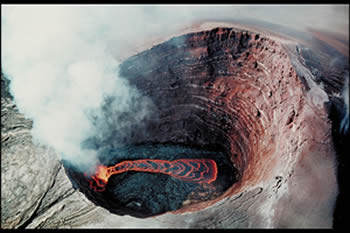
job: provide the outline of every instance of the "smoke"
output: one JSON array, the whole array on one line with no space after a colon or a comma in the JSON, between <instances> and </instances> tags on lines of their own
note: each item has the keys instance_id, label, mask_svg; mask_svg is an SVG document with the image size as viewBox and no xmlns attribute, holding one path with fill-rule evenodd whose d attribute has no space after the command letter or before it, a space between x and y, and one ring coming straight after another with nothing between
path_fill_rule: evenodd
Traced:
<instances>
[{"instance_id":1,"label":"smoke","mask_svg":"<svg viewBox=\"0 0 350 233\"><path fill-rule=\"evenodd\" d=\"M3 24L2 56L4 71L12 80L10 89L20 110L27 116L33 119L33 128L32 132L35 140L53 147L66 160L83 169L93 165L97 162L96 150L82 149L81 143L90 137L103 134L107 132L104 115L101 108L105 102L106 97L111 96L115 97L113 105L119 112L113 111L116 115L127 112L133 104L131 100L139 97L139 93L129 85L127 81L118 76L118 63L108 51L106 41L119 34L109 34L109 32L119 31L124 34L123 29L114 29L113 23L103 15L104 11L100 11L90 7L86 8L62 6L32 6L24 7L12 6L3 8L4 19ZM133 115L140 114L140 123L146 114L146 104L141 106ZM90 119L91 115L100 116L99 121L95 122ZM114 125L121 125L117 121Z\"/></svg>"},{"instance_id":2,"label":"smoke","mask_svg":"<svg viewBox=\"0 0 350 233\"><path fill-rule=\"evenodd\" d=\"M120 116L130 112L134 117L132 123L141 123L149 114L150 101L144 97L122 77L118 73L118 62L115 58L126 50L137 47L135 45L147 43L153 35L167 36L184 26L190 25L197 20L208 19L230 19L251 18L280 24L300 29L305 29L311 26L344 32L344 28L348 28L348 11L343 10L349 6L306 6L282 6L206 5L157 5L153 6L103 5L86 6L74 5L2 5L2 70L11 81L10 89L20 110L33 120L33 136L36 141L54 147L61 156L84 169L96 163L97 150L82 148L82 143L91 137L103 137L112 134L111 127L115 127L113 133L125 134L126 124ZM112 100L108 114L103 109L108 98Z\"/></svg>"}]
</instances>

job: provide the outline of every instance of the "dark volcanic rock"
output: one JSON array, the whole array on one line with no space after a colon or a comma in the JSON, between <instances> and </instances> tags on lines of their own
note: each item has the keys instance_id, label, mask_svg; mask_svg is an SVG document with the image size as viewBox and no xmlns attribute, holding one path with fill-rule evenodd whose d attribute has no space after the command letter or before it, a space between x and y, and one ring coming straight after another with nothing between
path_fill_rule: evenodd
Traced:
<instances>
[{"instance_id":1,"label":"dark volcanic rock","mask_svg":"<svg viewBox=\"0 0 350 233\"><path fill-rule=\"evenodd\" d=\"M193 227L203 228L276 227L331 227L334 203L338 189L335 171L335 155L331 133L331 124L325 104L333 93L340 93L339 85L332 85L325 91L316 81L309 67L318 67L317 72L322 72L316 61L305 65L300 59L301 53L297 53L295 42L270 38L266 35L230 28L215 28L208 31L198 32L176 37L128 59L121 65L120 74L154 102L156 118L152 118L145 122L147 134L139 134L136 128L132 138L125 138L131 143L169 143L194 146L201 148L214 147L222 148L238 171L237 182L227 189L224 194L214 200L189 204L179 210L151 218L141 219L115 215L102 208L96 207L79 192L74 192L66 175L60 169L57 176L50 173L59 170L51 169L42 175L61 181L53 184L46 180L44 185L37 179L31 178L32 188L25 187L24 191L31 200L26 208L35 214L26 226L30 228L85 227L176 227L184 228ZM10 165L11 148L19 148L16 140L13 146L9 144L2 148L2 166L2 188L6 189L5 198L16 188L10 187L11 181L5 177L10 177L8 169L17 169L16 165ZM10 202L6 201L1 205L7 209L2 217L2 225L7 228L19 227L24 220L15 220L16 207ZM2 141L9 141L12 123L6 122L2 120ZM37 196L31 195L35 184L41 185L44 191L36 191ZM36 161L30 168L43 166ZM45 192L47 199L40 202ZM343 79L334 77L340 84ZM5 111L12 114L5 104ZM19 183L23 176L15 179ZM50 184L55 192L49 191ZM43 152L36 155L45 157ZM24 134L18 133L16 139ZM32 146L28 140L28 148ZM16 116L10 119L20 119ZM52 162L51 167L57 164ZM30 126L25 132L29 132Z\"/></svg>"},{"instance_id":2,"label":"dark volcanic rock","mask_svg":"<svg viewBox=\"0 0 350 233\"><path fill-rule=\"evenodd\" d=\"M253 33L229 28L216 28L210 31L195 33L175 38L129 59L121 65L121 75L127 78L146 95L151 98L159 110L159 119L154 123L147 140L164 143L169 142L203 146L218 144L225 149L238 169L240 182L236 184L219 199L236 194L250 186L254 186L281 173L288 177L291 169L288 163L298 160L298 154L302 154L305 141L308 141L306 132L314 128L323 132L328 131L330 126L324 120L315 118L312 123L306 121L310 116L310 104L314 105L313 100L308 98L308 92L312 88L308 82L301 79L293 65L288 52L281 43ZM326 101L326 95L315 87L312 91L321 96L316 103ZM319 106L318 115L326 117L323 106ZM209 202L191 208L192 210L214 204ZM305 72L297 66L299 73ZM283 143L278 142L282 137ZM312 136L315 141L316 134ZM267 163L260 161L272 161Z\"/></svg>"}]
</instances>

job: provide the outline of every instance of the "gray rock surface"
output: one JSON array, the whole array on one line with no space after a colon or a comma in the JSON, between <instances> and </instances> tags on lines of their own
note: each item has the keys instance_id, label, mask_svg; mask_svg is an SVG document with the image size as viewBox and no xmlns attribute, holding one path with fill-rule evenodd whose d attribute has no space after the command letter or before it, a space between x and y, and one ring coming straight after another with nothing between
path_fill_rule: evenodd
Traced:
<instances>
[{"instance_id":1,"label":"gray rock surface","mask_svg":"<svg viewBox=\"0 0 350 233\"><path fill-rule=\"evenodd\" d=\"M46 147L33 145L32 138L30 131L32 126L32 121L24 117L18 110L10 98L5 98L1 97L1 167L1 204L2 208L1 215L1 225L5 228L18 228L27 223L37 212L43 204L42 201L54 183L59 167L59 162L55 156L54 152Z\"/></svg>"},{"instance_id":2,"label":"gray rock surface","mask_svg":"<svg viewBox=\"0 0 350 233\"><path fill-rule=\"evenodd\" d=\"M332 227L332 210L337 191L335 172L334 154L331 138L329 134L330 128L323 106L319 103L324 96L324 92L318 88L314 87L315 83L306 77L307 81L313 92L305 97L305 108L299 111L300 115L290 125L281 129L276 124L278 135L282 135L285 143L277 143L276 149L272 151L265 150L268 161L259 162L256 158L254 167L249 167L245 174L253 173L252 169L258 167L259 171L254 179L249 176L243 182L232 188L240 188L235 191L229 190L227 195L218 201L199 209L188 209L182 212L170 212L159 216L142 219L126 216L120 216L112 214L105 209L96 206L79 191L74 189L56 152L46 146L34 143L31 135L32 121L19 112L13 100L8 93L8 88L2 88L1 101L1 228L89 228L146 227L155 228L159 227L172 228L230 228L271 227ZM282 139L273 135L266 135L259 143L267 145ZM304 119L309 120L312 124L305 124ZM323 135L319 133L320 128L325 130Z\"/></svg>"}]
</instances>

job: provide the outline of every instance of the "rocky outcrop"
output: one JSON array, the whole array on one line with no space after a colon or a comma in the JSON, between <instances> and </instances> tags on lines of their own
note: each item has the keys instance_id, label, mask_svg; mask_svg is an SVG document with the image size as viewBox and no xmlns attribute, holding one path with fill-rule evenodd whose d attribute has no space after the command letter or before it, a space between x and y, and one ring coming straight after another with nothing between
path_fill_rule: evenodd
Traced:
<instances>
[{"instance_id":1,"label":"rocky outcrop","mask_svg":"<svg viewBox=\"0 0 350 233\"><path fill-rule=\"evenodd\" d=\"M157 118L150 119L146 126L147 134L131 133L130 142L172 143L202 147L219 147L224 149L238 172L238 180L218 198L185 206L179 210L144 219L115 215L89 201L79 190L79 186L74 189L53 151L33 144L30 134L31 122L18 113L10 99L2 97L2 228L123 227L235 228L258 227L331 227L333 210L337 192L335 153L332 140L331 125L325 105L331 95L315 81L314 76L303 62L295 42L272 40L266 35L233 28L215 28L211 30L192 33L174 38L128 59L121 66L121 75L153 101ZM332 90L340 89L335 85Z\"/></svg>"},{"instance_id":2,"label":"rocky outcrop","mask_svg":"<svg viewBox=\"0 0 350 233\"><path fill-rule=\"evenodd\" d=\"M46 205L42 201L55 181L56 173L58 172L59 164L58 160L54 156L54 152L44 147L36 146L33 145L31 133L32 121L23 116L12 101L7 92L1 99L1 141L2 145L1 150L1 199L2 213L1 224L3 228L17 228L25 224L31 219L40 208Z\"/></svg>"}]
</instances>

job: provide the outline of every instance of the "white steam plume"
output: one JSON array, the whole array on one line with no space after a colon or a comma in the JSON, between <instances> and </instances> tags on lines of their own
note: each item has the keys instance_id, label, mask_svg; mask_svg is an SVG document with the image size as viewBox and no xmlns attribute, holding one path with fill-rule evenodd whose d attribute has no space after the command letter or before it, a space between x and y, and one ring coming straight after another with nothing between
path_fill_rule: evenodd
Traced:
<instances>
[{"instance_id":1,"label":"white steam plume","mask_svg":"<svg viewBox=\"0 0 350 233\"><path fill-rule=\"evenodd\" d=\"M54 147L65 159L88 166L96 162L96 152L92 150L82 150L81 143L86 139L99 133L99 129L93 126L86 113L94 110L98 116L105 96L115 96L117 101L113 106L120 112L128 111L131 99L139 95L137 91L129 86L127 81L118 76L118 63L114 58L116 53L135 44L141 44L148 41L152 34L161 34L165 36L175 31L180 27L188 25L197 20L219 17L223 19L238 19L242 17L282 24L300 29L304 29L311 26L341 31L348 26L348 12L341 10L349 6L242 6L238 5L204 6L172 5L160 6L95 5L91 6L67 5L33 5L29 6L13 5L2 5L2 69L6 76L11 79L10 89L21 112L34 120L33 135L38 141ZM140 122L147 113L147 105L140 112Z\"/></svg>"},{"instance_id":2,"label":"white steam plume","mask_svg":"<svg viewBox=\"0 0 350 233\"><path fill-rule=\"evenodd\" d=\"M54 147L63 158L82 168L96 164L96 152L92 150L83 150L80 143L97 133L88 117L87 112L93 110L98 115L99 108L102 104L105 96L116 96L119 112L128 111L129 99L137 94L136 90L132 89L125 80L118 77L118 64L108 51L106 47L106 40L111 38L107 31L112 29L113 23L106 21L102 11L96 11L91 8L82 9L78 7L55 6L57 7L42 6L16 7L3 10L5 16L3 24L5 36L2 41L3 55L2 53L4 72L12 78L11 89L20 110L34 120L33 131L34 138L41 142Z\"/></svg>"}]
</instances>

